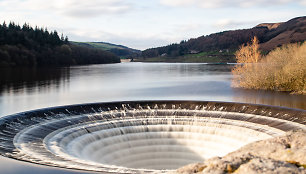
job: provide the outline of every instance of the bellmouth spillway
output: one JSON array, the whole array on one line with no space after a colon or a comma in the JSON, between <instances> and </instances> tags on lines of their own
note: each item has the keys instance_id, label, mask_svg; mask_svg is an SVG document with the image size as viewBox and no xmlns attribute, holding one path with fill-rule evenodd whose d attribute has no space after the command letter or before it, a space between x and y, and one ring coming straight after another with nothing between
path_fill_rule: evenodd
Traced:
<instances>
[{"instance_id":1,"label":"bellmouth spillway","mask_svg":"<svg viewBox=\"0 0 306 174\"><path fill-rule=\"evenodd\" d=\"M286 132L291 130L306 129L306 112L302 110L268 106L236 103L193 101L132 101L128 102L114 102L64 106L37 110L7 116L0 119L0 151L2 156L39 164L71 169L112 173L145 173L156 172L160 173L175 169L190 163L199 162L214 156L223 156L247 144L252 142L282 135Z\"/></svg>"}]
</instances>

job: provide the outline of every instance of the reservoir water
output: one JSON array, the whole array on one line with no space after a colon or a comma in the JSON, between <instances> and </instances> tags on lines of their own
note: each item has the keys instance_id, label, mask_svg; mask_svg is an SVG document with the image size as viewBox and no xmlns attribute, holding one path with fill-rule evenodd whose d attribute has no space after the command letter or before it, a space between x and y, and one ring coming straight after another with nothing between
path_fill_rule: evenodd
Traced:
<instances>
[{"instance_id":1,"label":"reservoir water","mask_svg":"<svg viewBox=\"0 0 306 174\"><path fill-rule=\"evenodd\" d=\"M287 93L279 92L237 89L231 87L231 82L232 76L230 72L233 65L212 65L193 63L123 63L119 64L114 64L96 65L55 68L27 69L0 69L0 116L6 115L29 110L47 107L72 104L131 100L186 100L219 101L236 102L262 104L288 107L295 108L306 109L306 96L300 95L291 95Z\"/></svg>"}]
</instances>

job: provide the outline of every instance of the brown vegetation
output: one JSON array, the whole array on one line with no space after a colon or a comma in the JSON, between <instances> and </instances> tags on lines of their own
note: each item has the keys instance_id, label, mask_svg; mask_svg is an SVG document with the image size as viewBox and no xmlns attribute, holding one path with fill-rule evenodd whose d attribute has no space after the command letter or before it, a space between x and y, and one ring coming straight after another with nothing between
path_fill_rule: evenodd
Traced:
<instances>
[{"instance_id":1,"label":"brown vegetation","mask_svg":"<svg viewBox=\"0 0 306 174\"><path fill-rule=\"evenodd\" d=\"M237 62L242 64L237 65L232 71L233 75L234 75L233 84L234 87L239 87L253 89L261 89L270 90L285 91L297 93L301 93L306 94L306 43L302 44L293 44L285 45L281 47L275 49L265 56L261 56L258 47L258 41L255 36L251 44L247 44L246 46L241 46L241 48L237 51L236 56Z\"/></svg>"},{"instance_id":2,"label":"brown vegetation","mask_svg":"<svg viewBox=\"0 0 306 174\"><path fill-rule=\"evenodd\" d=\"M279 23L262 23L257 25L256 27L266 27L270 30L278 28L281 24L284 24L281 22Z\"/></svg>"}]
</instances>

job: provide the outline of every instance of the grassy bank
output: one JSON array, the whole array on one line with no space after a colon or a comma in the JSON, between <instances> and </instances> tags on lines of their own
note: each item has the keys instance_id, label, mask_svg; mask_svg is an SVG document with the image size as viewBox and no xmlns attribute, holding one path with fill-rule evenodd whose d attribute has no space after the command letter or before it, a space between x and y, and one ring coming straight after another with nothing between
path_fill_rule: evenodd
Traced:
<instances>
[{"instance_id":1,"label":"grassy bank","mask_svg":"<svg viewBox=\"0 0 306 174\"><path fill-rule=\"evenodd\" d=\"M234 87L239 87L253 89L259 89L270 90L283 91L302 94L306 94L306 43L302 44L295 44L285 45L272 51L266 56L262 56L258 50L258 42L255 38L253 43L246 46L242 46L238 52L237 50L236 56L237 62L244 64L242 65L238 65L231 71L234 75L233 84Z\"/></svg>"},{"instance_id":2,"label":"grassy bank","mask_svg":"<svg viewBox=\"0 0 306 174\"><path fill-rule=\"evenodd\" d=\"M227 53L209 52L200 52L202 53L194 54L189 54L181 56L175 57L162 56L158 57L148 58L140 58L133 61L140 62L160 62L179 63L177 62L184 63L220 63L235 62L234 55L233 53Z\"/></svg>"}]
</instances>

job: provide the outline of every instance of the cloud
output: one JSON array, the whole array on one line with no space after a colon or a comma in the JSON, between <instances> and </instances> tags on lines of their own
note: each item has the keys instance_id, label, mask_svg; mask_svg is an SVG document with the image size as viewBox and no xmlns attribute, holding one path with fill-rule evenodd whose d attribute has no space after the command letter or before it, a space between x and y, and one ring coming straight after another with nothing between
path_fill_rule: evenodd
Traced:
<instances>
[{"instance_id":1,"label":"cloud","mask_svg":"<svg viewBox=\"0 0 306 174\"><path fill-rule=\"evenodd\" d=\"M230 19L220 19L222 20L217 20L213 25L213 27L222 28L220 29L229 28L233 28L238 26L246 24L244 22L240 22L234 21Z\"/></svg>"},{"instance_id":2,"label":"cloud","mask_svg":"<svg viewBox=\"0 0 306 174\"><path fill-rule=\"evenodd\" d=\"M190 5L194 3L196 1L194 0L160 0L160 3L164 5L171 6L177 6Z\"/></svg>"},{"instance_id":3,"label":"cloud","mask_svg":"<svg viewBox=\"0 0 306 174\"><path fill-rule=\"evenodd\" d=\"M300 4L306 6L306 0L301 0Z\"/></svg>"},{"instance_id":4,"label":"cloud","mask_svg":"<svg viewBox=\"0 0 306 174\"><path fill-rule=\"evenodd\" d=\"M79 18L96 17L105 14L121 14L133 9L133 5L123 0L81 0L83 1L75 0L48 0L47 2L42 0L0 0L0 6L10 8L14 7L14 10L31 11L45 11L45 13L53 13L66 16Z\"/></svg>"},{"instance_id":5,"label":"cloud","mask_svg":"<svg viewBox=\"0 0 306 174\"><path fill-rule=\"evenodd\" d=\"M211 25L215 28L221 30L225 30L239 28L248 28L248 26L251 27L256 25L260 23L260 21L253 20L245 21L237 21L230 19L222 19L218 20L214 23Z\"/></svg>"},{"instance_id":6,"label":"cloud","mask_svg":"<svg viewBox=\"0 0 306 174\"><path fill-rule=\"evenodd\" d=\"M167 6L177 7L181 7L192 6L204 8L213 8L232 7L252 7L257 6L284 5L291 3L297 3L297 4L306 6L306 4L305 0L252 0L248 1L244 0L230 0L232 1L226 0L160 0L160 4Z\"/></svg>"},{"instance_id":7,"label":"cloud","mask_svg":"<svg viewBox=\"0 0 306 174\"><path fill-rule=\"evenodd\" d=\"M172 26L175 28L172 30L176 30L180 32L184 33L199 29L201 26L201 24L197 23L187 23L183 24L179 24Z\"/></svg>"},{"instance_id":8,"label":"cloud","mask_svg":"<svg viewBox=\"0 0 306 174\"><path fill-rule=\"evenodd\" d=\"M132 5L122 0L88 0L84 1L74 0L64 0L66 1L58 0L53 0L54 2L53 4L55 9L60 13L70 16L75 17L93 17L98 16L104 14L119 14L124 13L132 9Z\"/></svg>"}]
</instances>

